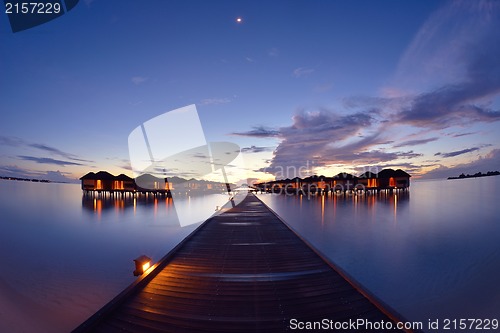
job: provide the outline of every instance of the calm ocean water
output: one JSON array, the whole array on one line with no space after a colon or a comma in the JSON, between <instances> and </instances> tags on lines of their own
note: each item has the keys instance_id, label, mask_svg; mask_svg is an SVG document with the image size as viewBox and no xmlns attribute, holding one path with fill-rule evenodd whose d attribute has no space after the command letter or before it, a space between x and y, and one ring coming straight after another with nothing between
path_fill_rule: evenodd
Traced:
<instances>
[{"instance_id":1,"label":"calm ocean water","mask_svg":"<svg viewBox=\"0 0 500 333\"><path fill-rule=\"evenodd\" d=\"M446 181L413 182L410 195L351 197L292 197L263 194L259 196L293 228L335 263L379 298L410 320L426 322L435 318L500 318L500 312L500 230L498 197L500 193L500 176L487 178ZM0 181L0 332L69 332L134 281L132 260L143 253L157 261L198 225L180 228L172 201L167 199L111 200L84 199L78 185ZM185 200L184 208L213 210L221 196Z\"/></svg>"},{"instance_id":2,"label":"calm ocean water","mask_svg":"<svg viewBox=\"0 0 500 333\"><path fill-rule=\"evenodd\" d=\"M156 199L101 200L83 197L80 185L36 183L0 180L0 332L29 332L46 333L69 332L104 305L135 280L133 259L145 253L156 262L200 224L196 224L181 228L171 199ZM209 197L193 198L176 204L196 211L203 209L213 211L226 196L214 195Z\"/></svg>"},{"instance_id":3,"label":"calm ocean water","mask_svg":"<svg viewBox=\"0 0 500 333\"><path fill-rule=\"evenodd\" d=\"M332 261L379 298L409 320L427 323L429 319L496 318L500 320L500 207L498 199L500 195L500 177L486 177L476 179L448 180L413 182L409 195L355 197L312 197L311 199L273 195L263 195L259 196L295 230Z\"/></svg>"}]
</instances>

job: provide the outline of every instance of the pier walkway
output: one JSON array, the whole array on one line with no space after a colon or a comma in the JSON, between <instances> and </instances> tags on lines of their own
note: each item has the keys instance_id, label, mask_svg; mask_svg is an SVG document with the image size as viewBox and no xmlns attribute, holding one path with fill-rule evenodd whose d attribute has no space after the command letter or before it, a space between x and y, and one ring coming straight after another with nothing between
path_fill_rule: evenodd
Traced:
<instances>
[{"instance_id":1,"label":"pier walkway","mask_svg":"<svg viewBox=\"0 0 500 333\"><path fill-rule=\"evenodd\" d=\"M352 284L281 221L276 215L253 194L249 194L239 205L209 219L157 264L149 274L141 277L138 281L77 328L73 332L190 332L277 332L292 331L298 322L330 320L332 324L364 319L372 323L391 322L395 328L394 316L359 288ZM361 326L359 330L347 329L341 331L354 332L370 332ZM391 330L377 330L386 332Z\"/></svg>"}]
</instances>

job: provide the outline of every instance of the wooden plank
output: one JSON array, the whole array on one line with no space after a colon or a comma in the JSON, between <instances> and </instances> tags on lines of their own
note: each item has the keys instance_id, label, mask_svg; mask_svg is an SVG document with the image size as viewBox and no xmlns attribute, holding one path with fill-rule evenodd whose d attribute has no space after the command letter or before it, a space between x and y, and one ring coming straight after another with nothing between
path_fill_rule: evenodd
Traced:
<instances>
[{"instance_id":1,"label":"wooden plank","mask_svg":"<svg viewBox=\"0 0 500 333\"><path fill-rule=\"evenodd\" d=\"M107 307L73 332L121 331L134 332L276 332L289 330L289 319L296 318L305 321L328 319L345 321L361 318L375 320L394 321L387 314L390 310L381 308L380 303L373 301L354 284L350 282L282 222L272 211L253 195L248 195L239 205L209 220L156 266L151 276L114 301L113 307Z\"/></svg>"}]
</instances>

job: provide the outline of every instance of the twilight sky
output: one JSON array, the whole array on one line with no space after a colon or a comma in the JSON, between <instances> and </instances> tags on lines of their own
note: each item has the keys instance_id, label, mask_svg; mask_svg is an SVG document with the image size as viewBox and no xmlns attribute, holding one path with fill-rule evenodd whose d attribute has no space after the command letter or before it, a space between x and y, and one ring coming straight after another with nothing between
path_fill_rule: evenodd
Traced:
<instances>
[{"instance_id":1,"label":"twilight sky","mask_svg":"<svg viewBox=\"0 0 500 333\"><path fill-rule=\"evenodd\" d=\"M131 175L127 139L131 131L142 123L169 110L196 103L207 141L230 141L240 145L249 177L260 180L292 176L281 171L308 167L312 173L332 176L342 171L361 173L365 167L402 168L417 178L441 178L460 174L500 170L500 1L180 1L82 0L73 10L53 21L25 31L12 34L6 14L0 14L0 176L36 177L57 180L75 179L90 171L106 170ZM166 143L174 145L177 137Z\"/></svg>"}]
</instances>

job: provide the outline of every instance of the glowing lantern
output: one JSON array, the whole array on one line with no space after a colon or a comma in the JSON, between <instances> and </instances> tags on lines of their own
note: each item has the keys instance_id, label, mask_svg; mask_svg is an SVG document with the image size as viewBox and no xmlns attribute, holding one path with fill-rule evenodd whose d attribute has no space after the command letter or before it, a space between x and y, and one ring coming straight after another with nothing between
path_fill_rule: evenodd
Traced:
<instances>
[{"instance_id":1,"label":"glowing lantern","mask_svg":"<svg viewBox=\"0 0 500 333\"><path fill-rule=\"evenodd\" d=\"M150 268L151 264L151 258L148 257L144 255L141 256L134 260L135 264L135 267L134 276L138 276L143 274L144 272Z\"/></svg>"}]
</instances>

